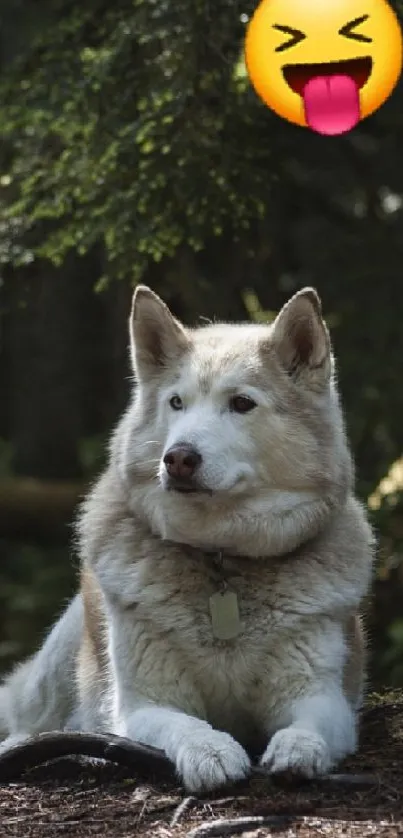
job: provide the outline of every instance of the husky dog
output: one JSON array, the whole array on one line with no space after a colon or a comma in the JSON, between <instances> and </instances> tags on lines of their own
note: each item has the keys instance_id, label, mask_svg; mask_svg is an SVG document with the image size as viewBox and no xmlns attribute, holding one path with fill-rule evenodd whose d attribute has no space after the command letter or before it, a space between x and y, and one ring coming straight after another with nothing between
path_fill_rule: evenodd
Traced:
<instances>
[{"instance_id":1,"label":"husky dog","mask_svg":"<svg viewBox=\"0 0 403 838\"><path fill-rule=\"evenodd\" d=\"M365 513L353 493L353 470L336 386L331 345L317 293L308 287L295 294L270 325L217 323L193 329L185 328L152 290L140 285L135 292L130 324L131 352L135 382L132 400L112 438L108 466L85 501L77 529L82 572L80 590L35 657L17 667L0 689L0 734L5 748L36 732L66 728L112 732L165 750L189 791L207 790L247 777L254 756L272 773L287 771L308 777L323 774L357 747L357 719L364 688L365 646L358 610L372 580L373 538Z\"/></svg>"}]
</instances>

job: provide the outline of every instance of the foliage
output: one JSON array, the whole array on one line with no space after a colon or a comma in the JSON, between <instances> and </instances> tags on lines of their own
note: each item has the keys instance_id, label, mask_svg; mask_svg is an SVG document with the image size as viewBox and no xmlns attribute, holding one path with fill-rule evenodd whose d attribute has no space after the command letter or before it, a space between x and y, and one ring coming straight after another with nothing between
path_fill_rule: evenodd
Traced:
<instances>
[{"instance_id":1,"label":"foliage","mask_svg":"<svg viewBox=\"0 0 403 838\"><path fill-rule=\"evenodd\" d=\"M246 235L262 218L275 220L278 211L276 183L305 181L303 157L298 168L289 158L301 130L290 126L285 134L281 122L258 102L239 66L247 17L256 5L252 0L219 0L213 5L204 0L126 0L113 4L100 0L57 0L49 24L41 28L30 47L3 76L0 86L2 136L9 153L3 154L1 254L4 262L29 263L37 252L59 263L72 247L82 254L102 240L107 254L106 272L138 281L150 260L156 262L174 254L183 243L200 250L208 239L229 230L233 240L246 237L253 252L253 236Z\"/></svg>"},{"instance_id":2,"label":"foliage","mask_svg":"<svg viewBox=\"0 0 403 838\"><path fill-rule=\"evenodd\" d=\"M65 604L73 594L75 587L75 574L70 551L62 548L54 548L43 550L29 544L10 545L0 539L0 549L2 557L2 564L0 568L0 672L6 671L13 662L33 652L43 638L44 632L50 628L56 614L60 614Z\"/></svg>"},{"instance_id":3,"label":"foliage","mask_svg":"<svg viewBox=\"0 0 403 838\"><path fill-rule=\"evenodd\" d=\"M100 240L104 242L111 272L138 279L148 260L174 254L181 241L199 249L210 235L220 235L229 221L235 235L247 228L251 220L262 216L267 198L270 148L256 148L256 102L246 89L246 80L235 73L244 31L241 16L248 4L221 0L212 7L204 0L189 4L181 0L125 0L113 5L101 1L60 3L60 22L39 33L29 54L19 60L0 85L2 132L12 148L2 178L4 202L10 201L6 214L9 229L3 230L3 258L25 263L33 258L33 250L59 262L72 246L82 253Z\"/></svg>"}]
</instances>

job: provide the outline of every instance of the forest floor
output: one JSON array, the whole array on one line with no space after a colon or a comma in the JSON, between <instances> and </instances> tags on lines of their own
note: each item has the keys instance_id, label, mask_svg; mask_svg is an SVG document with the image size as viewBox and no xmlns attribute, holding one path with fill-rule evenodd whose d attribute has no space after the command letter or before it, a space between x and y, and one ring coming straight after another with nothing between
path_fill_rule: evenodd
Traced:
<instances>
[{"instance_id":1,"label":"forest floor","mask_svg":"<svg viewBox=\"0 0 403 838\"><path fill-rule=\"evenodd\" d=\"M177 785L134 775L111 764L85 765L66 759L32 770L22 781L0 785L0 836L24 838L55 838L60 835L69 838L119 838L138 836L145 838L208 838L215 836L242 835L246 838L305 838L334 837L353 838L396 838L403 835L403 694L388 694L368 708L363 717L359 754L344 763L339 769L344 774L329 781L288 786L257 777L248 782L212 795L192 799ZM358 780L363 775L371 775L373 782L367 786Z\"/></svg>"}]
</instances>

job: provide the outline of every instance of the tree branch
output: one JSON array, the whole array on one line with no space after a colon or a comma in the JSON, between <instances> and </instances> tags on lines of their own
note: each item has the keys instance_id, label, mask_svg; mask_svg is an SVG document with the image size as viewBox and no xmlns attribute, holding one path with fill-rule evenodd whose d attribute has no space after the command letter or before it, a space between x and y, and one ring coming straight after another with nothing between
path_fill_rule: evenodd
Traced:
<instances>
[{"instance_id":1,"label":"tree branch","mask_svg":"<svg viewBox=\"0 0 403 838\"><path fill-rule=\"evenodd\" d=\"M4 751L0 756L0 782L10 782L20 778L26 772L48 761L68 756L86 756L103 759L132 769L148 776L156 774L160 777L174 779L174 766L162 751L115 735L75 732L55 731L34 736Z\"/></svg>"}]
</instances>

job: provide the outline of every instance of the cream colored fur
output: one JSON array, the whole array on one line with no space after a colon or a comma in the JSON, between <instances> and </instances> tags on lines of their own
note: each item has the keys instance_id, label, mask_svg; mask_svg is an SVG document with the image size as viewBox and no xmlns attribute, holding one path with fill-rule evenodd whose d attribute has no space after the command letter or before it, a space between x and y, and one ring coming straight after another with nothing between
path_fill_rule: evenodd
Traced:
<instances>
[{"instance_id":1,"label":"cream colored fur","mask_svg":"<svg viewBox=\"0 0 403 838\"><path fill-rule=\"evenodd\" d=\"M357 747L357 716L364 685L364 645L358 612L372 580L373 538L362 507L353 496L353 473L335 381L332 353L317 294L306 288L293 297L270 326L217 324L190 330L177 323L160 299L145 287L136 289L130 326L133 367L136 380L132 401L113 436L108 467L86 499L78 527L82 567L81 591L34 658L18 667L0 690L0 731L6 738L3 747L34 732L67 726L112 731L166 750L188 790L210 789L248 775L251 751L273 772L290 770L310 777L325 772ZM218 590L222 576L209 555L223 550L223 574L238 598L242 630L234 640L222 641L213 637L208 598ZM177 443L192 445L202 457L192 495L171 490L163 455ZM251 411L237 414L232 399L239 394L253 400ZM170 406L172 395L181 397L180 410Z\"/></svg>"}]
</instances>

